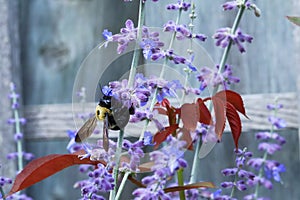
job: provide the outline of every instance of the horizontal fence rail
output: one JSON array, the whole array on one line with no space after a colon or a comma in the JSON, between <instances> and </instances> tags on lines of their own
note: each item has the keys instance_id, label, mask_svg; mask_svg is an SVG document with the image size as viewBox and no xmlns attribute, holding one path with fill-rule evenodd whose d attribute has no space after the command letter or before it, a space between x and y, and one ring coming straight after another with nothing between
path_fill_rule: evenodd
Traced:
<instances>
[{"instance_id":1,"label":"horizontal fence rail","mask_svg":"<svg viewBox=\"0 0 300 200\"><path fill-rule=\"evenodd\" d=\"M80 104L52 104L42 105L26 106L24 109L24 114L27 120L27 123L25 127L25 138L29 140L43 140L64 139L68 138L67 134L67 130L76 130L83 124L83 120L76 121L76 114L87 111L92 113L95 109L95 103L84 104L84 111ZM283 109L278 114L278 116L284 119L287 123L287 128L298 129L298 118L297 97L296 93L282 93L278 94L260 94L242 95L246 109L249 119L244 118L246 117L241 116L243 126L242 131L259 130L267 130L271 127L267 120L270 113L266 108L267 104L275 102L275 98L280 103L284 105ZM133 126L125 129L126 136L138 136L143 126ZM110 131L110 137L117 137L117 132L113 131ZM99 130L103 130L101 121L98 125ZM225 131L229 131L227 124Z\"/></svg>"}]
</instances>

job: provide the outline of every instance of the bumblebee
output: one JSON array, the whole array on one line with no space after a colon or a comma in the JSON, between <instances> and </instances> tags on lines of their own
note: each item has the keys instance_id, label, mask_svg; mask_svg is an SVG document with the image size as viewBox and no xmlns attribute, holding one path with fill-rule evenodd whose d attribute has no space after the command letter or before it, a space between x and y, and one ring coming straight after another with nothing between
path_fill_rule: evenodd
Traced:
<instances>
[{"instance_id":1,"label":"bumblebee","mask_svg":"<svg viewBox=\"0 0 300 200\"><path fill-rule=\"evenodd\" d=\"M97 120L103 121L103 148L108 152L109 145L108 130L119 130L123 129L127 124L129 120L130 115L135 113L133 105L129 108L123 105L121 101L117 100L112 96L111 90L103 94L103 98L99 101L98 105L96 106L95 115L87 120L77 133L75 137L75 142L79 143L91 136L91 135L95 129L97 124Z\"/></svg>"}]
</instances>

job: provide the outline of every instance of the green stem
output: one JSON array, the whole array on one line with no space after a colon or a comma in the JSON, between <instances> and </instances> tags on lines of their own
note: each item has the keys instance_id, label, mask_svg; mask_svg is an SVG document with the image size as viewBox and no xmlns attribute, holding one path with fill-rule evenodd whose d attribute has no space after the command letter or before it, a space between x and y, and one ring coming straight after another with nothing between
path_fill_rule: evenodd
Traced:
<instances>
[{"instance_id":1,"label":"green stem","mask_svg":"<svg viewBox=\"0 0 300 200\"><path fill-rule=\"evenodd\" d=\"M5 200L6 198L5 199L5 194L3 189L4 188L0 187L0 191L2 199Z\"/></svg>"},{"instance_id":2,"label":"green stem","mask_svg":"<svg viewBox=\"0 0 300 200\"><path fill-rule=\"evenodd\" d=\"M130 175L131 172L130 171L126 171L126 173L125 173L121 183L119 187L119 189L115 198L115 200L118 200L119 199L122 192L122 190L123 190L129 175Z\"/></svg>"},{"instance_id":3,"label":"green stem","mask_svg":"<svg viewBox=\"0 0 300 200\"><path fill-rule=\"evenodd\" d=\"M23 168L23 156L22 145L22 141L20 140L18 140L17 143L18 162L18 171L21 171ZM15 125L15 129L16 133L21 133L20 123L20 119L19 114L17 109L15 107L13 114L14 112ZM17 97L15 92L12 88L12 92L11 90L13 96L12 101L12 105L16 105L18 103L17 101Z\"/></svg>"},{"instance_id":4,"label":"green stem","mask_svg":"<svg viewBox=\"0 0 300 200\"><path fill-rule=\"evenodd\" d=\"M228 58L229 52L231 48L232 44L232 43L231 39L228 45L225 49L223 53L219 67L218 73L222 73L223 69L224 71L225 64ZM239 10L235 19L231 30L233 34L236 31L239 24L241 20L243 14L245 10L245 7L246 6L242 5ZM199 164L197 163L201 160L197 158L199 152L195 152L194 156L194 160L191 174L190 183L195 183L196 179L195 177L196 175L196 169L197 171ZM216 94L219 88L219 85L213 89L212 96ZM198 140L197 143L197 148L198 146L200 151L201 145L201 140ZM210 101L209 108L210 113L212 110L212 104Z\"/></svg>"},{"instance_id":5,"label":"green stem","mask_svg":"<svg viewBox=\"0 0 300 200\"><path fill-rule=\"evenodd\" d=\"M268 157L268 155L267 151L265 151L263 157L263 163L259 171L259 176L258 174L259 179L262 178L263 174L263 172L264 164ZM260 184L258 182L255 187L254 198L256 200L258 196L259 188ZM270 134L272 135L274 132L274 126L273 123L270 129ZM277 114L277 109L275 109L274 111L274 115L276 118ZM277 106L277 101L275 105Z\"/></svg>"},{"instance_id":6,"label":"green stem","mask_svg":"<svg viewBox=\"0 0 300 200\"><path fill-rule=\"evenodd\" d=\"M231 192L230 197L232 198L233 197L236 190L236 186L233 186ZM234 182L235 183L236 183L238 179L238 175L239 169L235 175Z\"/></svg>"},{"instance_id":7,"label":"green stem","mask_svg":"<svg viewBox=\"0 0 300 200\"><path fill-rule=\"evenodd\" d=\"M159 88L155 88L154 94L149 108L149 111L152 111L156 102L156 98ZM160 75L160 79L164 77L165 69L167 65L168 58L165 58L161 71ZM146 130L149 124L149 120L146 120L146 122L142 130L139 140L142 140L144 137L144 133ZM171 49L174 43L174 41L176 37L176 33L175 31L172 35L168 50L169 49ZM179 10L179 13L176 20L176 24L178 24L180 20L180 17L182 12L183 11Z\"/></svg>"},{"instance_id":8,"label":"green stem","mask_svg":"<svg viewBox=\"0 0 300 200\"><path fill-rule=\"evenodd\" d=\"M134 51L131 65L130 72L128 80L128 85L129 87L133 86L134 79L136 72L137 65L139 60L140 54L139 44L141 37L142 26L144 22L145 17L144 6L143 0L140 0L139 7L138 25L137 28L137 38Z\"/></svg>"},{"instance_id":9,"label":"green stem","mask_svg":"<svg viewBox=\"0 0 300 200\"><path fill-rule=\"evenodd\" d=\"M178 181L178 185L181 186L185 185L184 184L183 169L184 168L180 168L177 172ZM182 191L179 191L179 194L180 200L184 200L186 199L185 196L184 190L180 190Z\"/></svg>"},{"instance_id":10,"label":"green stem","mask_svg":"<svg viewBox=\"0 0 300 200\"><path fill-rule=\"evenodd\" d=\"M200 162L200 158L199 160L198 156L194 156L197 155L198 155L200 151L202 144L202 138L201 138L202 136L200 135L197 144L196 142L196 147L193 160L192 170L191 171L190 184L193 183L195 183L197 180L197 169L199 169Z\"/></svg>"},{"instance_id":11,"label":"green stem","mask_svg":"<svg viewBox=\"0 0 300 200\"><path fill-rule=\"evenodd\" d=\"M163 78L164 77L165 69L167 65L167 62L168 58L165 58L161 71L160 76L160 78ZM174 43L176 36L176 31L174 31L172 35L170 43L168 49L169 50L171 49ZM182 11L183 10L179 9L179 12L176 19L176 24L175 22L176 26L179 22L181 17Z\"/></svg>"},{"instance_id":12,"label":"green stem","mask_svg":"<svg viewBox=\"0 0 300 200\"><path fill-rule=\"evenodd\" d=\"M117 143L117 147L115 155L115 160L116 164L113 170L113 175L115 187L114 190L111 190L110 195L110 200L115 200L115 198L117 187L118 172L119 168L121 155L123 139L124 137L124 130L121 129L119 132L119 135Z\"/></svg>"},{"instance_id":13,"label":"green stem","mask_svg":"<svg viewBox=\"0 0 300 200\"><path fill-rule=\"evenodd\" d=\"M152 99L151 103L149 107L149 110L152 111L156 102L156 98L158 91L157 87L154 92L154 95ZM141 133L140 136L139 140L141 140L139 141L143 140L144 136L144 132L145 132L150 122L147 118L146 120Z\"/></svg>"}]
</instances>

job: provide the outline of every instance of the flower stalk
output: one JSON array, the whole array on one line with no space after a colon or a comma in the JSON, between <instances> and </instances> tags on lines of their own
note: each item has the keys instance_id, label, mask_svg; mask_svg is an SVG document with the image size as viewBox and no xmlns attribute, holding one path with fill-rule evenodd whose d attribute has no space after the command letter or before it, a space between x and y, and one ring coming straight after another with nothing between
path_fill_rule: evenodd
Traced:
<instances>
[{"instance_id":1,"label":"flower stalk","mask_svg":"<svg viewBox=\"0 0 300 200\"><path fill-rule=\"evenodd\" d=\"M254 200L257 200L258 198L258 196L260 184L256 184L255 189L254 196ZM268 153L266 150L263 155L263 163L265 163L268 157ZM259 179L263 177L263 172L264 167L262 166L259 171L258 178L259 176ZM270 131L271 136L274 132L274 124L272 124L270 130ZM274 116L277 117L277 113L278 109L274 109ZM276 103L275 102L275 107L279 106L277 105L277 101L275 101Z\"/></svg>"},{"instance_id":2,"label":"flower stalk","mask_svg":"<svg viewBox=\"0 0 300 200\"><path fill-rule=\"evenodd\" d=\"M194 160L191 173L190 182L191 183L195 183L196 181L196 171L199 167L199 164L200 160L198 157L198 155L202 145L202 141L200 140L198 140L196 146L196 148L194 156ZM225 49L222 56L219 67L218 74L221 74L224 69L226 61L227 61L230 50L233 43L232 40L230 40L228 45ZM239 25L240 22L246 7L243 5L241 6L240 6L239 10L235 18L231 31L231 33L234 33ZM218 84L213 90L212 92L212 96L216 94L218 92L219 86ZM209 108L210 113L212 110L212 104L210 101Z\"/></svg>"},{"instance_id":3,"label":"flower stalk","mask_svg":"<svg viewBox=\"0 0 300 200\"><path fill-rule=\"evenodd\" d=\"M115 155L115 167L113 168L113 172L114 184L115 186L113 190L111 190L110 195L110 200L115 200L115 197L117 189L118 172L119 171L120 161L121 156L122 146L124 135L124 131L122 128L119 132L119 135L117 143L117 147ZM123 189L122 187L121 189Z\"/></svg>"},{"instance_id":4,"label":"flower stalk","mask_svg":"<svg viewBox=\"0 0 300 200\"><path fill-rule=\"evenodd\" d=\"M134 51L131 65L130 72L128 80L128 86L130 87L133 85L134 79L136 72L136 70L140 55L139 43L141 38L142 27L144 23L145 15L144 9L145 5L145 3L143 3L143 0L140 0L139 5L138 26L137 24L137 38Z\"/></svg>"},{"instance_id":5,"label":"flower stalk","mask_svg":"<svg viewBox=\"0 0 300 200\"><path fill-rule=\"evenodd\" d=\"M22 142L21 140L17 140L17 144L18 162L18 171L21 171L23 168L23 157L22 146ZM21 133L20 123L20 119L18 111L15 107L13 111L13 112L15 123L15 130L17 134L20 133ZM13 105L18 105L17 98L18 97L16 93L15 92L15 87L13 83L12 82L10 87L11 89L12 105L15 106Z\"/></svg>"},{"instance_id":6,"label":"flower stalk","mask_svg":"<svg viewBox=\"0 0 300 200\"><path fill-rule=\"evenodd\" d=\"M121 196L122 190L123 190L127 180L128 180L128 178L131 172L130 171L126 171L122 179L122 181L119 187L119 189L116 195L115 200L119 200L120 196Z\"/></svg>"}]
</instances>

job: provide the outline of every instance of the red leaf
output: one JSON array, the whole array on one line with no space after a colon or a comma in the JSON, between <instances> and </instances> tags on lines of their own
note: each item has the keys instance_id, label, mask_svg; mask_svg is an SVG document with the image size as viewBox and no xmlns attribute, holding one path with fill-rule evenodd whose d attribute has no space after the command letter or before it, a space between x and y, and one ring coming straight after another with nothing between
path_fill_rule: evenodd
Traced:
<instances>
[{"instance_id":1,"label":"red leaf","mask_svg":"<svg viewBox=\"0 0 300 200\"><path fill-rule=\"evenodd\" d=\"M204 103L204 101L200 98L199 97L197 101L199 108L199 113L200 111L199 118L199 122L201 122L201 123L209 125L212 124L211 114L210 112Z\"/></svg>"},{"instance_id":2,"label":"red leaf","mask_svg":"<svg viewBox=\"0 0 300 200\"><path fill-rule=\"evenodd\" d=\"M164 98L161 103L162 106L164 107L169 106L170 108L170 103L168 99Z\"/></svg>"},{"instance_id":3,"label":"red leaf","mask_svg":"<svg viewBox=\"0 0 300 200\"><path fill-rule=\"evenodd\" d=\"M167 109L165 109L161 107L154 107L153 110L157 110L159 114L166 115L168 114L166 110Z\"/></svg>"},{"instance_id":4,"label":"red leaf","mask_svg":"<svg viewBox=\"0 0 300 200\"><path fill-rule=\"evenodd\" d=\"M155 148L157 148L171 133L175 132L178 127L178 124L174 124L167 127L163 130L155 134L153 138L155 145L154 149Z\"/></svg>"},{"instance_id":5,"label":"red leaf","mask_svg":"<svg viewBox=\"0 0 300 200\"><path fill-rule=\"evenodd\" d=\"M226 117L225 113L225 105L223 101L218 98L214 97L212 97L212 101L214 106L215 120L216 118L215 127L215 131L217 135L219 140L221 140L223 132L225 128Z\"/></svg>"},{"instance_id":6,"label":"red leaf","mask_svg":"<svg viewBox=\"0 0 300 200\"><path fill-rule=\"evenodd\" d=\"M192 138L190 134L190 130L189 132L184 126L182 129L181 127L181 132L183 133L181 139L181 140L186 141L186 148L190 150L193 150L193 143Z\"/></svg>"},{"instance_id":7,"label":"red leaf","mask_svg":"<svg viewBox=\"0 0 300 200\"><path fill-rule=\"evenodd\" d=\"M170 125L176 124L176 112L177 112L175 108L173 107L168 106L170 105L166 105L167 112L168 116L169 124Z\"/></svg>"},{"instance_id":8,"label":"red leaf","mask_svg":"<svg viewBox=\"0 0 300 200\"><path fill-rule=\"evenodd\" d=\"M50 176L64 169L73 165L82 164L90 164L95 165L100 162L92 161L86 158L82 159L78 158L78 154L53 154L51 155L45 156L34 160L27 164L23 170L17 175L12 188L9 193L8 196L19 191L24 189ZM103 164L107 164L104 162L103 160Z\"/></svg>"},{"instance_id":9,"label":"red leaf","mask_svg":"<svg viewBox=\"0 0 300 200\"><path fill-rule=\"evenodd\" d=\"M224 90L219 92L214 96L221 99L225 102L228 102L234 106L237 111L238 111L246 117L248 118L248 115L247 117L246 113L242 97L237 93L233 91L229 90Z\"/></svg>"},{"instance_id":10,"label":"red leaf","mask_svg":"<svg viewBox=\"0 0 300 200\"><path fill-rule=\"evenodd\" d=\"M193 103L190 104L186 103L181 106L181 114L180 116L184 126L188 131L193 131L197 128L197 124L198 120L200 117L199 111L199 107L197 104Z\"/></svg>"},{"instance_id":11,"label":"red leaf","mask_svg":"<svg viewBox=\"0 0 300 200\"><path fill-rule=\"evenodd\" d=\"M175 192L185 190L201 188L215 188L215 185L213 183L209 182L197 182L199 183L195 183L182 186L178 186L166 188L164 190L166 193L171 192Z\"/></svg>"},{"instance_id":12,"label":"red leaf","mask_svg":"<svg viewBox=\"0 0 300 200\"><path fill-rule=\"evenodd\" d=\"M236 148L237 150L238 146L238 141L241 134L242 128L241 121L239 116L235 108L232 104L228 103L226 105L226 115L231 129L232 135Z\"/></svg>"}]
</instances>

